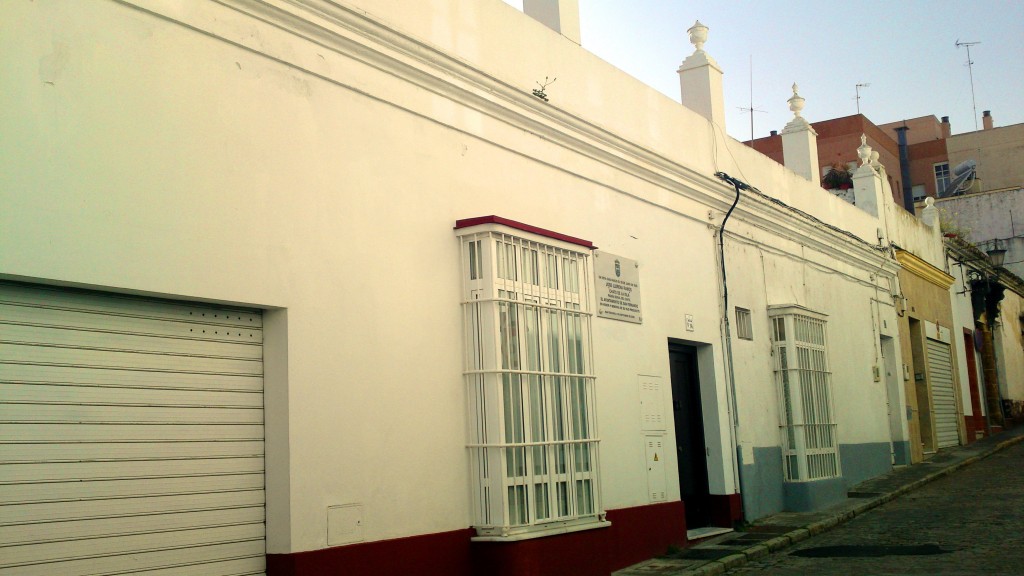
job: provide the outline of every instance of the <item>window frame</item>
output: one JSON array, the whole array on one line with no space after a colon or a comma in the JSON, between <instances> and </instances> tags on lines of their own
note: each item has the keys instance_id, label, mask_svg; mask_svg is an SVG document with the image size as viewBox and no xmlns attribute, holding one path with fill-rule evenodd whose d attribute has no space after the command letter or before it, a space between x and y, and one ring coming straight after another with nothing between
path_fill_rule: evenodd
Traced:
<instances>
[{"instance_id":1,"label":"window frame","mask_svg":"<svg viewBox=\"0 0 1024 576\"><path fill-rule=\"evenodd\" d=\"M952 177L948 161L933 164L933 174L935 181L936 191L935 193L937 197L943 193L949 186L952 182ZM945 173L940 176L940 170ZM944 181L944 185L939 183Z\"/></svg>"},{"instance_id":2,"label":"window frame","mask_svg":"<svg viewBox=\"0 0 1024 576\"><path fill-rule=\"evenodd\" d=\"M467 388L473 525L478 534L475 540L508 541L608 526L601 500L599 436L597 432L596 393L592 351L593 283L589 249L566 241L492 223L458 229L462 256L464 338L466 347L464 377Z\"/></svg>"},{"instance_id":3,"label":"window frame","mask_svg":"<svg viewBox=\"0 0 1024 576\"><path fill-rule=\"evenodd\" d=\"M734 307L737 338L753 342L754 338L752 323L752 310L736 306Z\"/></svg>"},{"instance_id":4,"label":"window frame","mask_svg":"<svg viewBox=\"0 0 1024 576\"><path fill-rule=\"evenodd\" d=\"M927 193L926 188L924 184L919 184L915 185L912 185L912 198L914 202L919 202L925 200L927 197Z\"/></svg>"},{"instance_id":5,"label":"window frame","mask_svg":"<svg viewBox=\"0 0 1024 576\"><path fill-rule=\"evenodd\" d=\"M842 477L834 402L834 393L828 355L827 316L796 305L769 306L769 321L779 410L780 444L782 448L785 480L789 482L803 482Z\"/></svg>"}]
</instances>

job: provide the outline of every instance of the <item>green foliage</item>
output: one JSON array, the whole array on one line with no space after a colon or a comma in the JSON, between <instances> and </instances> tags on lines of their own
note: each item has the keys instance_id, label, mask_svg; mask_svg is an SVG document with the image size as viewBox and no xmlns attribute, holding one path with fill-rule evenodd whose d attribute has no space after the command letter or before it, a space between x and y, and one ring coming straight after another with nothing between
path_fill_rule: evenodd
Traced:
<instances>
[{"instance_id":1,"label":"green foliage","mask_svg":"<svg viewBox=\"0 0 1024 576\"><path fill-rule=\"evenodd\" d=\"M971 229L960 224L959 213L950 213L947 209L939 208L939 216L940 230L944 236L958 237L968 242L971 233Z\"/></svg>"},{"instance_id":2,"label":"green foliage","mask_svg":"<svg viewBox=\"0 0 1024 576\"><path fill-rule=\"evenodd\" d=\"M846 165L841 162L834 162L822 180L822 186L827 189L836 189L845 190L853 188L852 174Z\"/></svg>"}]
</instances>

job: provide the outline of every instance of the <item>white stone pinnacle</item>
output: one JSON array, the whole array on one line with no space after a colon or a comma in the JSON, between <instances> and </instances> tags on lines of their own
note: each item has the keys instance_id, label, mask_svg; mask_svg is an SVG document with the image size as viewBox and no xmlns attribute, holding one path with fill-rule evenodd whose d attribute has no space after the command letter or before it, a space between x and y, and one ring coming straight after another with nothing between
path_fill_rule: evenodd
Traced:
<instances>
[{"instance_id":1,"label":"white stone pinnacle","mask_svg":"<svg viewBox=\"0 0 1024 576\"><path fill-rule=\"evenodd\" d=\"M795 117L800 118L801 116L801 112L805 105L805 99L798 94L798 86L795 82L792 86L793 95L788 101L790 110L794 113Z\"/></svg>"},{"instance_id":2,"label":"white stone pinnacle","mask_svg":"<svg viewBox=\"0 0 1024 576\"><path fill-rule=\"evenodd\" d=\"M703 25L698 19L693 26L687 30L689 36L689 40L696 48L695 52L698 53L703 52L703 48L704 44L707 40L709 27Z\"/></svg>"}]
</instances>

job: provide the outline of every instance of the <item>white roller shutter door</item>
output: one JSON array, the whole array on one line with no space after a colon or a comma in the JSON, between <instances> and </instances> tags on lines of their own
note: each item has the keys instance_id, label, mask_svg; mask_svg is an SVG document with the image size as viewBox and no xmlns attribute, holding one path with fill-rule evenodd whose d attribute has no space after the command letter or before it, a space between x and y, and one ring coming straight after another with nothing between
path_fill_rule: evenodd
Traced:
<instances>
[{"instance_id":1,"label":"white roller shutter door","mask_svg":"<svg viewBox=\"0 0 1024 576\"><path fill-rule=\"evenodd\" d=\"M265 567L263 387L261 313L256 311L0 282L0 576L144 574L148 576L263 575Z\"/></svg>"},{"instance_id":2,"label":"white roller shutter door","mask_svg":"<svg viewBox=\"0 0 1024 576\"><path fill-rule=\"evenodd\" d=\"M959 445L958 428L952 369L949 344L928 338L927 345L928 363L938 447L943 448Z\"/></svg>"}]
</instances>

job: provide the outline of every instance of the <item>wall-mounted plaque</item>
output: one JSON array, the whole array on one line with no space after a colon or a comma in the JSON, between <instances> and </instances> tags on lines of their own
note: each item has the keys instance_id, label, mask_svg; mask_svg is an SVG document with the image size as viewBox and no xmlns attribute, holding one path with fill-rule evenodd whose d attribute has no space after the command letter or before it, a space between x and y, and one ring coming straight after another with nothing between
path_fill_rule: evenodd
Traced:
<instances>
[{"instance_id":1,"label":"wall-mounted plaque","mask_svg":"<svg viewBox=\"0 0 1024 576\"><path fill-rule=\"evenodd\" d=\"M638 265L636 261L605 252L595 251L594 256L595 288L597 299L597 317L613 319L638 324L642 323L641 301Z\"/></svg>"}]
</instances>

